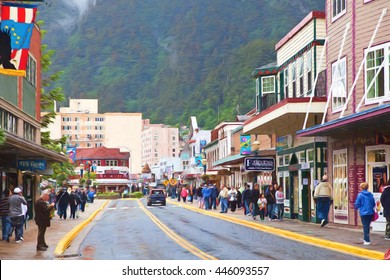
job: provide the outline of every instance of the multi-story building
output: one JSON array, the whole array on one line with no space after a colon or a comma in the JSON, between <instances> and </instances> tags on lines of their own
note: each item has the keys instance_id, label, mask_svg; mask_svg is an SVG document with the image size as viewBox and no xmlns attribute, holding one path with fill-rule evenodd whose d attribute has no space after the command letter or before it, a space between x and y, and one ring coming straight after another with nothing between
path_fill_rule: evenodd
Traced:
<instances>
[{"instance_id":1,"label":"multi-story building","mask_svg":"<svg viewBox=\"0 0 390 280\"><path fill-rule=\"evenodd\" d=\"M75 160L77 178L73 179L70 183L78 184L80 178L85 176L88 172L93 172L96 174L96 178L95 182L97 186L98 191L101 192L118 191L125 188L130 187L132 183L137 183L130 180L129 163L130 152L121 152L119 148L113 148L100 147L96 148L77 148L76 151L76 162Z\"/></svg>"},{"instance_id":2,"label":"multi-story building","mask_svg":"<svg viewBox=\"0 0 390 280\"><path fill-rule=\"evenodd\" d=\"M326 115L321 124L299 131L298 136L324 136L328 138L328 176L333 185L333 192L334 200L331 213L331 219L336 223L356 225L360 222L358 214L353 205L359 190L359 184L365 180L369 185L369 191L373 192L377 200L389 178L390 158L390 125L389 121L390 109L390 2L386 0L365 1L343 0L327 0L326 5L326 19L328 43L326 68L327 74L327 91L328 105L324 110ZM383 211L377 208L380 218L373 224L373 228L384 229ZM380 208L380 202L376 206Z\"/></svg>"},{"instance_id":3,"label":"multi-story building","mask_svg":"<svg viewBox=\"0 0 390 280\"><path fill-rule=\"evenodd\" d=\"M41 96L41 34L39 26L35 24L33 27L31 41L27 61L26 76L11 76L0 73L0 129L3 130L6 138L4 144L0 145L0 195L2 195L4 189L8 188L12 190L16 187L21 186L23 190L23 194L28 201L29 216L33 218L33 202L39 193L40 174L50 174L50 165L54 162L62 162L67 160L66 156L60 154L47 149L41 146L40 100ZM1 12L2 3L0 3L0 10Z\"/></svg>"},{"instance_id":4,"label":"multi-story building","mask_svg":"<svg viewBox=\"0 0 390 280\"><path fill-rule=\"evenodd\" d=\"M148 164L151 168L154 166L160 166L161 160L163 158L179 158L180 152L180 145L179 132L178 128L172 127L162 124L150 124L149 120L144 120L144 124L143 129L141 136L142 148L142 165Z\"/></svg>"},{"instance_id":5,"label":"multi-story building","mask_svg":"<svg viewBox=\"0 0 390 280\"><path fill-rule=\"evenodd\" d=\"M63 136L68 136L68 145L81 148L105 147L114 148L120 148L126 151L130 152L130 172L133 174L141 173L141 137L143 121L142 120L142 113L98 113L98 99L69 99L69 107L61 107L54 122L48 128L53 139L60 138Z\"/></svg>"},{"instance_id":6,"label":"multi-story building","mask_svg":"<svg viewBox=\"0 0 390 280\"><path fill-rule=\"evenodd\" d=\"M325 54L324 47L326 34L325 13L316 11L310 13L282 39L275 46L277 61L254 70L254 77L256 81L256 114L244 123L243 130L244 134L268 135L276 138L276 175L277 183L282 186L285 194L285 217L298 218L305 221L316 221L315 205L311 195L314 188L314 182L324 174L326 166L326 138L301 138L296 136L296 131L302 129L303 126L310 127L320 123L326 103L325 92Z\"/></svg>"}]
</instances>

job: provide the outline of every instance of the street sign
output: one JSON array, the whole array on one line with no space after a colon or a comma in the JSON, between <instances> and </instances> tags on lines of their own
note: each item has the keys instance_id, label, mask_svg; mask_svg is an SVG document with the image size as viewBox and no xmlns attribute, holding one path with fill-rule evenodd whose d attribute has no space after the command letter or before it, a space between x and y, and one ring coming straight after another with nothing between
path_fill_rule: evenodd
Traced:
<instances>
[{"instance_id":1,"label":"street sign","mask_svg":"<svg viewBox=\"0 0 390 280\"><path fill-rule=\"evenodd\" d=\"M273 158L253 157L246 157L244 161L245 170L248 171L274 171L275 169L275 159Z\"/></svg>"}]
</instances>

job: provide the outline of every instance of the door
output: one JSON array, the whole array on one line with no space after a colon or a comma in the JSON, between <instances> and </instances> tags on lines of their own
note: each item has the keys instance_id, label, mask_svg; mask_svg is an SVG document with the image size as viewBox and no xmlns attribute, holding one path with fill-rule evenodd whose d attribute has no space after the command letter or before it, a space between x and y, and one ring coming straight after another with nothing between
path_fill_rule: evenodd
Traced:
<instances>
[{"instance_id":1,"label":"door","mask_svg":"<svg viewBox=\"0 0 390 280\"><path fill-rule=\"evenodd\" d=\"M291 182L290 188L291 192L291 199L290 203L292 204L290 208L292 212L291 215L292 218L296 218L298 217L299 209L299 201L298 203L299 195L299 180L298 171L292 171L294 172L290 172Z\"/></svg>"},{"instance_id":2,"label":"door","mask_svg":"<svg viewBox=\"0 0 390 280\"><path fill-rule=\"evenodd\" d=\"M311 208L310 203L311 199L310 190L311 181L310 170L303 170L302 173L302 191L301 195L302 205L302 220L304 221L308 221L310 220L311 212Z\"/></svg>"}]
</instances>

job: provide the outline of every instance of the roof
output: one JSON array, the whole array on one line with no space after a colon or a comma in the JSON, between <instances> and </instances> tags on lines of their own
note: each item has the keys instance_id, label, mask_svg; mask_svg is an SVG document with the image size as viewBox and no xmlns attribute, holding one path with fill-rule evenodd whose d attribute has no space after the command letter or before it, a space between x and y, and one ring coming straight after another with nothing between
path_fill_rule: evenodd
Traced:
<instances>
[{"instance_id":1,"label":"roof","mask_svg":"<svg viewBox=\"0 0 390 280\"><path fill-rule=\"evenodd\" d=\"M93 160L104 159L117 159L128 160L130 156L130 152L120 152L120 148L109 148L102 146L104 147L90 148L77 148L76 151L76 160L82 160L89 159Z\"/></svg>"}]
</instances>

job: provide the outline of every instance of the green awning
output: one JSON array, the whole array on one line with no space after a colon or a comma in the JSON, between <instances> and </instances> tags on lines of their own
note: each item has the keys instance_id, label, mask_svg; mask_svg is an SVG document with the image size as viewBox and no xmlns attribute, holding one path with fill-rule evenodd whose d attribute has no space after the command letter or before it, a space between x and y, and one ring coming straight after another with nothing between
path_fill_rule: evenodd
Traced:
<instances>
[{"instance_id":1,"label":"green awning","mask_svg":"<svg viewBox=\"0 0 390 280\"><path fill-rule=\"evenodd\" d=\"M236 154L236 155L229 156L222 159L218 160L213 163L213 167L221 165L228 163L236 163L234 162L242 159L246 157L245 155Z\"/></svg>"}]
</instances>

